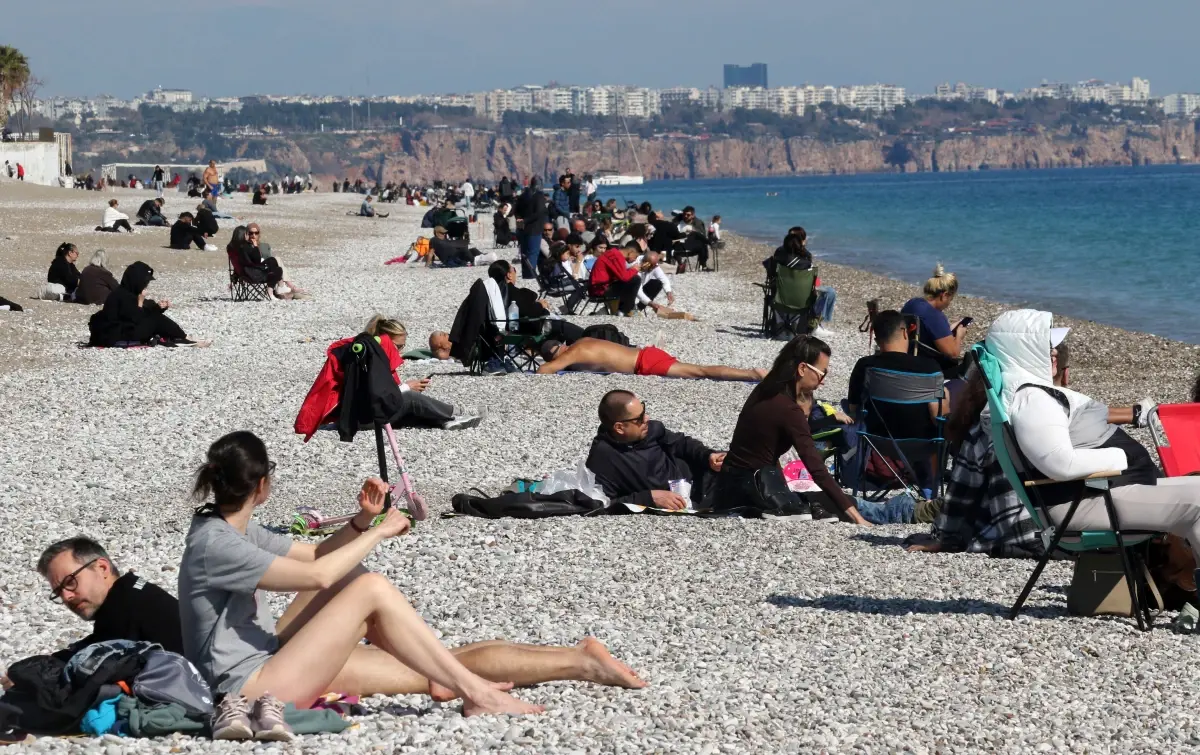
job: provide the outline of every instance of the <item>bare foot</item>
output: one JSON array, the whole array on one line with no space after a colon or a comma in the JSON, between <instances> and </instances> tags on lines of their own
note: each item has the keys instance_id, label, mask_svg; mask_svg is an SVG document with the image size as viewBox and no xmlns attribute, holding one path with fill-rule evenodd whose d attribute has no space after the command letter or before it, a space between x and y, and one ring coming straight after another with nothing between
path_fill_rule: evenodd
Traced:
<instances>
[{"instance_id":1,"label":"bare foot","mask_svg":"<svg viewBox=\"0 0 1200 755\"><path fill-rule=\"evenodd\" d=\"M640 689L647 686L647 682L641 679L630 667L614 658L603 644L594 637L586 637L576 646L589 657L588 679L594 683L631 689Z\"/></svg>"},{"instance_id":2,"label":"bare foot","mask_svg":"<svg viewBox=\"0 0 1200 755\"><path fill-rule=\"evenodd\" d=\"M522 715L540 713L544 712L544 706L528 704L517 699L506 692L491 689L488 693L476 699L464 702L463 715L468 717L478 715L498 714L505 715Z\"/></svg>"},{"instance_id":3,"label":"bare foot","mask_svg":"<svg viewBox=\"0 0 1200 755\"><path fill-rule=\"evenodd\" d=\"M429 693L432 699L437 702L449 702L456 699L460 696L449 688L432 681L428 684L430 689ZM502 691L507 691L512 689L514 685L510 682L488 682L494 689Z\"/></svg>"}]
</instances>

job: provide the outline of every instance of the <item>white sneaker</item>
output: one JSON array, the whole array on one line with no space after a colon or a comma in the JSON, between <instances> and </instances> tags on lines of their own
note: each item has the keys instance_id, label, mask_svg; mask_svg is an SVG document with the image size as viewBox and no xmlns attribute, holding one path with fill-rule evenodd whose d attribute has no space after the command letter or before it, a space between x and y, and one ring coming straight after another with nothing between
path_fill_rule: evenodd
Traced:
<instances>
[{"instance_id":1,"label":"white sneaker","mask_svg":"<svg viewBox=\"0 0 1200 755\"><path fill-rule=\"evenodd\" d=\"M457 414L441 426L443 430L465 430L479 425L484 419L483 415L467 413L468 414Z\"/></svg>"},{"instance_id":2,"label":"white sneaker","mask_svg":"<svg viewBox=\"0 0 1200 755\"><path fill-rule=\"evenodd\" d=\"M208 243L205 247L204 251L210 252L214 252L218 251L218 247Z\"/></svg>"},{"instance_id":3,"label":"white sneaker","mask_svg":"<svg viewBox=\"0 0 1200 755\"><path fill-rule=\"evenodd\" d=\"M835 334L831 331L821 326L819 326L812 331L812 335L817 338L824 339L830 338Z\"/></svg>"}]
</instances>

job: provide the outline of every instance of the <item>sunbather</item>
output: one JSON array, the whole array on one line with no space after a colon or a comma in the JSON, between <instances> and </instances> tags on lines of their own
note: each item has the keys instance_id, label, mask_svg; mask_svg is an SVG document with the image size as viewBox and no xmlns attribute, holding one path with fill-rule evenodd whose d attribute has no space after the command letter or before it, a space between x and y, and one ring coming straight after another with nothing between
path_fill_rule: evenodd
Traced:
<instances>
[{"instance_id":1,"label":"sunbather","mask_svg":"<svg viewBox=\"0 0 1200 755\"><path fill-rule=\"evenodd\" d=\"M185 653L223 698L216 715L217 720L244 719L247 703L270 690L279 698L306 708L321 694L333 690L354 695L430 694L440 701L462 696L465 714L541 712L542 708L517 701L505 689L565 678L636 689L646 684L591 637L572 648L541 648L494 641L446 650L400 592L382 575L368 573L360 563L383 541L407 533L410 520L393 507L376 527L371 524L382 511L387 487L380 479L366 480L359 495L360 514L321 544L300 543L269 531L253 521L254 510L270 498L274 467L261 440L249 432L235 432L214 442L197 474L194 493L201 502L188 533L178 581ZM259 591L299 593L276 623Z\"/></svg>"},{"instance_id":2,"label":"sunbather","mask_svg":"<svg viewBox=\"0 0 1200 755\"><path fill-rule=\"evenodd\" d=\"M600 426L590 448L586 463L611 501L670 510L702 507L722 466L726 454L710 448L700 441L680 433L667 430L661 422L648 419L646 404L630 391L616 390L605 394L599 405Z\"/></svg>"},{"instance_id":3,"label":"sunbather","mask_svg":"<svg viewBox=\"0 0 1200 755\"><path fill-rule=\"evenodd\" d=\"M592 338L582 338L570 346L554 341L543 342L542 355L545 363L536 371L540 374L554 374L561 371L574 370L604 372L648 376L758 382L767 374L765 370L688 364L681 362L657 347L650 346L639 349L620 345L609 341Z\"/></svg>"}]
</instances>

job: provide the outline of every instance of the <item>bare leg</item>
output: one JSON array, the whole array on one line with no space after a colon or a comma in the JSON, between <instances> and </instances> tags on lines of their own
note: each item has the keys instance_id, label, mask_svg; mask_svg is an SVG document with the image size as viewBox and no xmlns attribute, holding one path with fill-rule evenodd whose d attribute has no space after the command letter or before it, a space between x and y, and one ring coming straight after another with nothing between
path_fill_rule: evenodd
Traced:
<instances>
[{"instance_id":1,"label":"bare leg","mask_svg":"<svg viewBox=\"0 0 1200 755\"><path fill-rule=\"evenodd\" d=\"M747 381L758 382L765 377L766 371L759 369L744 369L717 365L713 366L695 365L676 361L668 370L668 375L672 377L687 378L696 378L731 381Z\"/></svg>"},{"instance_id":2,"label":"bare leg","mask_svg":"<svg viewBox=\"0 0 1200 755\"><path fill-rule=\"evenodd\" d=\"M241 689L243 696L255 698L273 689L283 701L306 705L329 689L354 653L369 621L378 630L401 664L460 693L465 701L464 714L497 713L523 714L542 711L540 707L522 703L466 669L436 638L422 619L395 588L383 576L364 574L355 579L296 631L280 649Z\"/></svg>"}]
</instances>

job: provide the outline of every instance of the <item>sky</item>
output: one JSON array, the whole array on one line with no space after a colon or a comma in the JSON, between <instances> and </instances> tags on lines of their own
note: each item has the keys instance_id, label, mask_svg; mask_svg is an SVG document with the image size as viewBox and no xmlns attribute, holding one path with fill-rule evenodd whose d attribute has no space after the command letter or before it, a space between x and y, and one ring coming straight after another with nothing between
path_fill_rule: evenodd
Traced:
<instances>
[{"instance_id":1,"label":"sky","mask_svg":"<svg viewBox=\"0 0 1200 755\"><path fill-rule=\"evenodd\" d=\"M1188 63L1200 17L1200 3L1183 0L1008 0L999 3L974 0L533 0L207 0L150 4L140 0L79 0L4 3L0 42L25 52L35 75L44 81L43 95L112 95L129 98L157 86L194 90L199 96L239 96L259 93L377 95L475 91L531 84L632 84L652 87L721 85L723 63L767 62L771 85L892 83L916 93L930 93L938 82L959 81L1014 90L1048 81L1149 79L1155 95L1200 91L1200 72Z\"/></svg>"}]
</instances>

